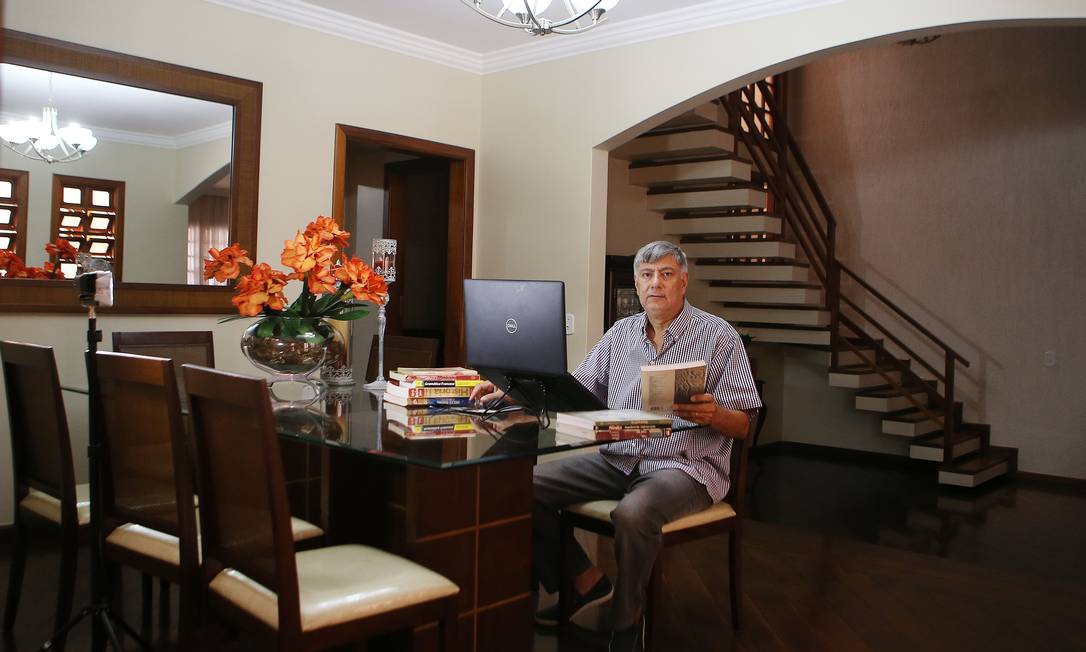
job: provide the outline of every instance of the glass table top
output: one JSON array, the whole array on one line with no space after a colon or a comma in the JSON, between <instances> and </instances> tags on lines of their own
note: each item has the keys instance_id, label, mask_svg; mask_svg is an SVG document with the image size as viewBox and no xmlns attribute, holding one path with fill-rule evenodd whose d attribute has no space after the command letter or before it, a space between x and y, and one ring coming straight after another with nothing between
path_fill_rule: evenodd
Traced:
<instances>
[{"instance_id":1,"label":"glass table top","mask_svg":"<svg viewBox=\"0 0 1086 652\"><path fill-rule=\"evenodd\" d=\"M544 429L535 417L523 412L511 412L487 418L439 410L410 411L382 401L381 395L356 386L330 389L323 398L305 407L275 406L274 413L278 432L281 436L369 455L385 457L392 461L435 468L449 468L538 455L575 448L595 446L605 443L558 434L552 425Z\"/></svg>"}]
</instances>

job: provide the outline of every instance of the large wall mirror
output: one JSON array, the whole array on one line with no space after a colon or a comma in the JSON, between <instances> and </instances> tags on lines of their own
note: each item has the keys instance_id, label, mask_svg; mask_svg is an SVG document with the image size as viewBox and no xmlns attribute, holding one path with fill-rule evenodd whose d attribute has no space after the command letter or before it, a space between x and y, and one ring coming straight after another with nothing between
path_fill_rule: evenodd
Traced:
<instances>
[{"instance_id":1,"label":"large wall mirror","mask_svg":"<svg viewBox=\"0 0 1086 652\"><path fill-rule=\"evenodd\" d=\"M98 144L77 161L49 163L28 158L0 145L0 204L18 205L17 252L31 265L40 265L49 259L43 246L61 236L86 253L111 259L117 282L114 313L230 313L229 288L209 285L200 277L200 262L208 248L238 242L255 255L261 90L258 83L4 29L2 63L0 67L0 125L28 117L40 117L46 104L56 107L60 127L75 123L92 130ZM0 279L0 311L78 311L70 280Z\"/></svg>"}]
</instances>

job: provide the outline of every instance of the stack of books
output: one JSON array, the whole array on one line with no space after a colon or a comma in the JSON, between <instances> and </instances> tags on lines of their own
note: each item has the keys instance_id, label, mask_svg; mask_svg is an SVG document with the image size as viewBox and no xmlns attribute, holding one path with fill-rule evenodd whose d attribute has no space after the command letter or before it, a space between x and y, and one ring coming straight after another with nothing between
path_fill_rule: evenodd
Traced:
<instances>
[{"instance_id":1,"label":"stack of books","mask_svg":"<svg viewBox=\"0 0 1086 652\"><path fill-rule=\"evenodd\" d=\"M483 381L477 371L461 367L425 368L410 368L400 367L395 371L391 371L384 395L384 401L407 408L420 409L470 405L470 394L474 387Z\"/></svg>"},{"instance_id":2,"label":"stack of books","mask_svg":"<svg viewBox=\"0 0 1086 652\"><path fill-rule=\"evenodd\" d=\"M558 412L556 420L556 434L597 441L613 441L654 437L667 437L671 435L672 419L637 409L569 412Z\"/></svg>"},{"instance_id":3,"label":"stack of books","mask_svg":"<svg viewBox=\"0 0 1086 652\"><path fill-rule=\"evenodd\" d=\"M468 415L450 412L436 412L428 409L416 410L389 403L385 404L386 422L389 430L407 439L436 439L456 437L473 437L476 431L472 418Z\"/></svg>"}]
</instances>

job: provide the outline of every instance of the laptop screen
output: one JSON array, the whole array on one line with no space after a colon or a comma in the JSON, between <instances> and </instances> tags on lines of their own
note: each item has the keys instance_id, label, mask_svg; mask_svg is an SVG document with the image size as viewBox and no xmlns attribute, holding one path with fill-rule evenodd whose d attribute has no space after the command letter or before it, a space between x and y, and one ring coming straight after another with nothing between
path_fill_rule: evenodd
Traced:
<instances>
[{"instance_id":1,"label":"laptop screen","mask_svg":"<svg viewBox=\"0 0 1086 652\"><path fill-rule=\"evenodd\" d=\"M566 373L566 348L564 296L564 283L560 281L473 280L465 280L465 332L467 365L477 369L496 369L528 375L562 375Z\"/></svg>"}]
</instances>

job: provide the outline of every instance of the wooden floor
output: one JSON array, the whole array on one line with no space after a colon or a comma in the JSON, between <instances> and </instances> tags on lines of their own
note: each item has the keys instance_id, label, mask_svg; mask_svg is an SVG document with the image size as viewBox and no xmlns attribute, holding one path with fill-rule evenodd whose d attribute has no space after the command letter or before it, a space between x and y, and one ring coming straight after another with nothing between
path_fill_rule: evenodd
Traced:
<instances>
[{"instance_id":1,"label":"wooden floor","mask_svg":"<svg viewBox=\"0 0 1086 652\"><path fill-rule=\"evenodd\" d=\"M1003 483L979 493L945 491L928 484L925 474L789 455L762 459L750 507L757 520L748 521L744 549L745 629L734 634L728 618L726 548L724 540L693 543L678 549L667 559L667 597L659 614L667 651L766 650L985 650L1086 650L1086 564L1082 563L1086 537L1086 497L1021 481ZM0 650L36 650L50 630L57 559L55 548L43 539L28 567L26 592L15 634ZM575 633L561 639L540 630L533 651L605 649L604 637L588 632ZM139 626L137 583L130 573L125 591L128 621ZM80 626L71 637L68 650L88 650L89 627ZM0 587L6 588L8 550L0 548ZM173 631L161 639L159 649L169 649ZM77 594L77 605L87 598L85 581Z\"/></svg>"}]
</instances>

